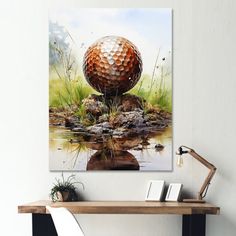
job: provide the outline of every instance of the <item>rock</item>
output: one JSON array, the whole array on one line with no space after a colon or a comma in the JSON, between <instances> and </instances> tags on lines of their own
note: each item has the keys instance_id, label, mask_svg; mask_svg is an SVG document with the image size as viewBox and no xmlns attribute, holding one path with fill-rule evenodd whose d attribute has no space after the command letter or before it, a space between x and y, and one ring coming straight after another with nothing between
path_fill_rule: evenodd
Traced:
<instances>
[{"instance_id":1,"label":"rock","mask_svg":"<svg viewBox=\"0 0 236 236\"><path fill-rule=\"evenodd\" d=\"M164 117L167 119L171 120L172 118L172 114L170 112L166 112Z\"/></svg>"},{"instance_id":2,"label":"rock","mask_svg":"<svg viewBox=\"0 0 236 236\"><path fill-rule=\"evenodd\" d=\"M64 126L65 124L65 114L63 112L59 112L55 113L51 112L49 114L49 121L50 125L57 126Z\"/></svg>"},{"instance_id":3,"label":"rock","mask_svg":"<svg viewBox=\"0 0 236 236\"><path fill-rule=\"evenodd\" d=\"M156 150L158 151L162 151L164 149L164 145L160 144L156 144L155 147Z\"/></svg>"},{"instance_id":4,"label":"rock","mask_svg":"<svg viewBox=\"0 0 236 236\"><path fill-rule=\"evenodd\" d=\"M113 136L120 136L124 135L124 134L126 130L127 129L122 128L118 128L113 131Z\"/></svg>"},{"instance_id":5,"label":"rock","mask_svg":"<svg viewBox=\"0 0 236 236\"><path fill-rule=\"evenodd\" d=\"M98 124L98 125L104 128L110 128L111 130L112 127L109 122L105 122Z\"/></svg>"},{"instance_id":6,"label":"rock","mask_svg":"<svg viewBox=\"0 0 236 236\"><path fill-rule=\"evenodd\" d=\"M110 124L108 123L110 122L104 122L99 124L98 124L88 127L87 130L88 131L91 133L98 135L110 133L112 132L112 128Z\"/></svg>"},{"instance_id":7,"label":"rock","mask_svg":"<svg viewBox=\"0 0 236 236\"><path fill-rule=\"evenodd\" d=\"M69 127L73 132L78 132L85 136L86 135L96 137L102 137L111 135L117 138L130 137L135 137L138 135L145 135L154 132L161 131L171 123L171 113L160 109L157 107L145 102L145 100L140 97L130 94L125 94L117 96L108 96L91 94L81 102L84 110L81 110L81 115L78 111L78 108L75 113L74 111L67 109L63 112L50 107L50 125L65 125L65 127ZM134 144L130 145L129 142L127 146L135 146ZM145 104L145 113L143 107Z\"/></svg>"},{"instance_id":8,"label":"rock","mask_svg":"<svg viewBox=\"0 0 236 236\"><path fill-rule=\"evenodd\" d=\"M73 132L86 132L86 129L82 126L78 126L71 129Z\"/></svg>"},{"instance_id":9,"label":"rock","mask_svg":"<svg viewBox=\"0 0 236 236\"><path fill-rule=\"evenodd\" d=\"M137 96L129 94L125 94L123 95L122 95L120 100L120 104L118 104L118 108L117 110L122 112L126 112L133 111L138 108L138 109L142 109L144 101L143 99Z\"/></svg>"},{"instance_id":10,"label":"rock","mask_svg":"<svg viewBox=\"0 0 236 236\"><path fill-rule=\"evenodd\" d=\"M170 122L170 119L167 118L166 119L164 115L168 113L162 113L164 114L158 113L149 113L145 115L144 118L146 122L146 125L150 127L153 126L163 129L163 128L167 127Z\"/></svg>"},{"instance_id":11,"label":"rock","mask_svg":"<svg viewBox=\"0 0 236 236\"><path fill-rule=\"evenodd\" d=\"M72 127L77 126L75 125L79 123L79 119L77 117L73 116L71 117L66 117L65 120L65 127Z\"/></svg>"},{"instance_id":12,"label":"rock","mask_svg":"<svg viewBox=\"0 0 236 236\"><path fill-rule=\"evenodd\" d=\"M163 119L163 118L160 114L156 113L150 113L145 115L145 120L150 122L151 121L161 122Z\"/></svg>"},{"instance_id":13,"label":"rock","mask_svg":"<svg viewBox=\"0 0 236 236\"><path fill-rule=\"evenodd\" d=\"M83 99L82 103L85 109L86 113L89 113L96 117L98 117L105 113L108 113L108 108L105 102L101 101L101 96L96 95L92 94L93 95L89 95L87 98Z\"/></svg>"},{"instance_id":14,"label":"rock","mask_svg":"<svg viewBox=\"0 0 236 236\"><path fill-rule=\"evenodd\" d=\"M130 128L137 127L141 127L145 126L145 121L143 115L143 111L139 110L137 111L123 112L114 117L110 117L110 123L111 123L113 127L121 127Z\"/></svg>"},{"instance_id":15,"label":"rock","mask_svg":"<svg viewBox=\"0 0 236 236\"><path fill-rule=\"evenodd\" d=\"M99 115L98 122L100 123L109 121L109 115L108 114L104 114L100 116Z\"/></svg>"},{"instance_id":16,"label":"rock","mask_svg":"<svg viewBox=\"0 0 236 236\"><path fill-rule=\"evenodd\" d=\"M65 118L59 118L52 116L51 117L50 115L49 120L50 125L55 126L64 126L64 122L65 124L64 119Z\"/></svg>"},{"instance_id":17,"label":"rock","mask_svg":"<svg viewBox=\"0 0 236 236\"><path fill-rule=\"evenodd\" d=\"M99 126L95 125L94 126L88 127L87 130L91 133L98 135L101 135L103 132L103 128Z\"/></svg>"},{"instance_id":18,"label":"rock","mask_svg":"<svg viewBox=\"0 0 236 236\"><path fill-rule=\"evenodd\" d=\"M151 105L152 104L146 104L146 112L149 113L160 113L161 111L161 109L159 107Z\"/></svg>"},{"instance_id":19,"label":"rock","mask_svg":"<svg viewBox=\"0 0 236 236\"><path fill-rule=\"evenodd\" d=\"M60 113L65 111L65 109L63 108L50 107L49 109L49 113Z\"/></svg>"},{"instance_id":20,"label":"rock","mask_svg":"<svg viewBox=\"0 0 236 236\"><path fill-rule=\"evenodd\" d=\"M145 100L135 95L129 94L125 94L118 96L112 96L106 97L102 95L98 95L92 94L83 100L83 104L85 108L86 112L88 112L97 117L97 116L101 116L105 113L109 113L112 110L116 110L119 112L126 112L133 111L136 109L142 109L144 101ZM100 118L101 119L107 118L105 116Z\"/></svg>"}]
</instances>

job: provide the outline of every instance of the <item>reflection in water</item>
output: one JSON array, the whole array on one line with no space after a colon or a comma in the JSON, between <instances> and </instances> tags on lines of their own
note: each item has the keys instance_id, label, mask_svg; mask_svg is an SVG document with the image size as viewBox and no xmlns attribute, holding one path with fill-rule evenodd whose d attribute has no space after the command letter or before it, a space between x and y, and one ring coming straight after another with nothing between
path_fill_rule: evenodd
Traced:
<instances>
[{"instance_id":1,"label":"reflection in water","mask_svg":"<svg viewBox=\"0 0 236 236\"><path fill-rule=\"evenodd\" d=\"M108 150L104 149L106 150L101 150L92 155L87 165L87 170L139 170L139 164L135 157L130 153L127 151L116 151Z\"/></svg>"},{"instance_id":2,"label":"reflection in water","mask_svg":"<svg viewBox=\"0 0 236 236\"><path fill-rule=\"evenodd\" d=\"M171 170L172 166L172 153L171 142L172 132L171 128L167 128L163 133L151 133L140 135L135 134L124 137L105 135L100 136L80 134L71 132L71 131L61 127L50 127L50 170L77 170L81 171L92 170L133 170L150 171L154 170L167 171ZM164 145L164 149L160 151L154 147L159 143Z\"/></svg>"}]
</instances>

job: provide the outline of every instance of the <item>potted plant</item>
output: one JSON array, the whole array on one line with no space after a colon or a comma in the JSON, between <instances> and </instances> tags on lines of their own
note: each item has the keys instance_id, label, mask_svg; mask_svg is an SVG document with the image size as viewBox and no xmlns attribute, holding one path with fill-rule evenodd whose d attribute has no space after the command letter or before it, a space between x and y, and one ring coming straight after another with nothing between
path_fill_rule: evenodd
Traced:
<instances>
[{"instance_id":1,"label":"potted plant","mask_svg":"<svg viewBox=\"0 0 236 236\"><path fill-rule=\"evenodd\" d=\"M74 185L77 184L77 183L82 185L82 186L84 190L84 186L83 183L76 181L75 176L75 174L70 175L66 180L64 177L63 171L62 173L62 179L57 179L56 177L56 182L52 188L50 193L50 197L53 202L60 201L78 201L78 195L76 191L77 187Z\"/></svg>"}]
</instances>

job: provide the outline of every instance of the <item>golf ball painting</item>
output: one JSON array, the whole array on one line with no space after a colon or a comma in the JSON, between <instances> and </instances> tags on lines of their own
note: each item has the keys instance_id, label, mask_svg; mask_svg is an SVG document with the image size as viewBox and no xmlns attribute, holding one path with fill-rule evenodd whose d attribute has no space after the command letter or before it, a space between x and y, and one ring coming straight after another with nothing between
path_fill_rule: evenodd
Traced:
<instances>
[{"instance_id":1,"label":"golf ball painting","mask_svg":"<svg viewBox=\"0 0 236 236\"><path fill-rule=\"evenodd\" d=\"M115 95L121 94L129 90L134 87L140 78L142 70L142 62L140 53L136 47L136 46L126 39L118 36L106 36L96 41L93 45L89 47L85 54L84 59L83 68L85 77L88 82L95 90L104 94Z\"/></svg>"},{"instance_id":2,"label":"golf ball painting","mask_svg":"<svg viewBox=\"0 0 236 236\"><path fill-rule=\"evenodd\" d=\"M172 166L172 40L172 14L171 9L101 9L82 9L68 3L62 6L53 7L49 12L49 160L50 170L57 171L172 171Z\"/></svg>"}]
</instances>

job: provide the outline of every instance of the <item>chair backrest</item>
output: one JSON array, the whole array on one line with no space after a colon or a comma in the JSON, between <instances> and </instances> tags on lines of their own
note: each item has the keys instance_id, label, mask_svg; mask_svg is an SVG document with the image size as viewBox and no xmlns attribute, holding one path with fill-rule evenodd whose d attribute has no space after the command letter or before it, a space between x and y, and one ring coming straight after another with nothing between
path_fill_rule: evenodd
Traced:
<instances>
[{"instance_id":1,"label":"chair backrest","mask_svg":"<svg viewBox=\"0 0 236 236\"><path fill-rule=\"evenodd\" d=\"M63 207L57 207L59 208L54 207L46 206L47 211L48 210L52 217L58 236L84 236L84 234L80 226L72 213L67 209Z\"/></svg>"}]
</instances>

